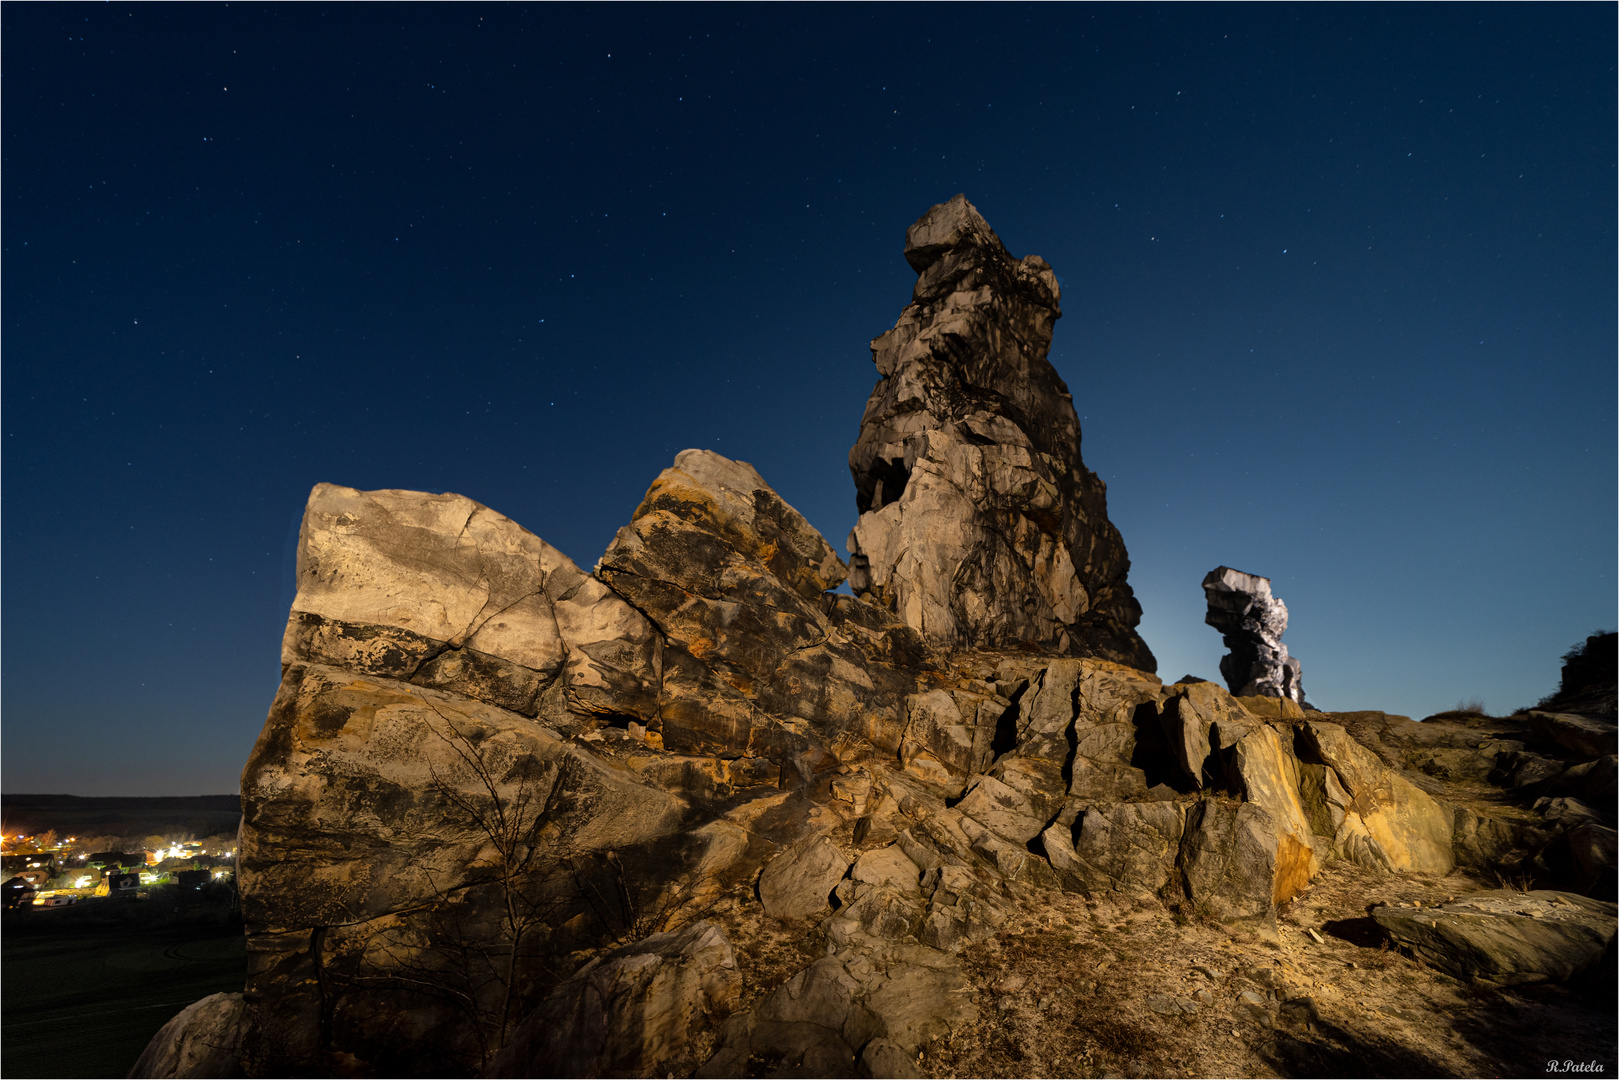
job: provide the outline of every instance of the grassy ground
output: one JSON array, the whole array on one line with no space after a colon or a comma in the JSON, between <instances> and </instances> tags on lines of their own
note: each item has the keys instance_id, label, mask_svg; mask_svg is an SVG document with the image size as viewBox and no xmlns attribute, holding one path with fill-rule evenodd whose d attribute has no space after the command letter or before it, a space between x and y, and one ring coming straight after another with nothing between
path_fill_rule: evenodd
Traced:
<instances>
[{"instance_id":1,"label":"grassy ground","mask_svg":"<svg viewBox=\"0 0 1619 1080\"><path fill-rule=\"evenodd\" d=\"M241 991L246 973L245 943L240 922L226 904L202 903L181 907L160 896L148 901L105 901L58 909L8 914L0 941L0 977L4 991L0 1004L0 1074L9 1077L123 1077L154 1033L186 1005L218 991Z\"/></svg>"}]
</instances>

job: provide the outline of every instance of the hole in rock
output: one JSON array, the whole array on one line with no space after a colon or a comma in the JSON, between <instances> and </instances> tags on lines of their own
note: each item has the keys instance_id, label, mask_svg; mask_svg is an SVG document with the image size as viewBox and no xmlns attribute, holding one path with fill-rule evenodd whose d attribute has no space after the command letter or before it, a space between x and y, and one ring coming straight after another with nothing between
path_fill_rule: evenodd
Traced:
<instances>
[{"instance_id":1,"label":"hole in rock","mask_svg":"<svg viewBox=\"0 0 1619 1080\"><path fill-rule=\"evenodd\" d=\"M1237 774L1234 760L1235 746L1222 746L1217 729L1210 729L1210 753L1204 764L1205 788L1212 792L1222 792L1239 798L1244 797L1240 784L1235 778Z\"/></svg>"},{"instance_id":2,"label":"hole in rock","mask_svg":"<svg viewBox=\"0 0 1619 1080\"><path fill-rule=\"evenodd\" d=\"M1190 778L1185 774L1165 735L1155 703L1149 702L1137 706L1131 719L1136 731L1136 743L1130 762L1131 766L1143 772L1148 789L1157 788L1161 785L1181 794L1186 794L1195 790Z\"/></svg>"},{"instance_id":3,"label":"hole in rock","mask_svg":"<svg viewBox=\"0 0 1619 1080\"><path fill-rule=\"evenodd\" d=\"M877 510L898 500L904 491L910 477L910 469L906 467L903 458L887 459L878 458L873 461L867 475L860 480L857 495L857 508L860 513Z\"/></svg>"},{"instance_id":4,"label":"hole in rock","mask_svg":"<svg viewBox=\"0 0 1619 1080\"><path fill-rule=\"evenodd\" d=\"M1324 765L1325 762L1316 751L1312 742L1302 726L1294 730L1293 749L1294 755L1301 764Z\"/></svg>"}]
</instances>

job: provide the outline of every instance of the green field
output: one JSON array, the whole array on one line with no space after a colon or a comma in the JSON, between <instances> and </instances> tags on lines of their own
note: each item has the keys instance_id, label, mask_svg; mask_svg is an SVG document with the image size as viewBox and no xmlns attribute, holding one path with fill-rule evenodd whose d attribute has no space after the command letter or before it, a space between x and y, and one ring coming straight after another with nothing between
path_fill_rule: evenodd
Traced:
<instances>
[{"instance_id":1,"label":"green field","mask_svg":"<svg viewBox=\"0 0 1619 1080\"><path fill-rule=\"evenodd\" d=\"M146 909L150 902L103 901L107 908L95 903L7 916L0 942L0 1073L7 1077L122 1077L128 1072L153 1034L184 1007L214 992L242 990L246 969L245 941L240 923L213 908L177 913ZM127 914L113 912L111 905L128 909Z\"/></svg>"}]
</instances>

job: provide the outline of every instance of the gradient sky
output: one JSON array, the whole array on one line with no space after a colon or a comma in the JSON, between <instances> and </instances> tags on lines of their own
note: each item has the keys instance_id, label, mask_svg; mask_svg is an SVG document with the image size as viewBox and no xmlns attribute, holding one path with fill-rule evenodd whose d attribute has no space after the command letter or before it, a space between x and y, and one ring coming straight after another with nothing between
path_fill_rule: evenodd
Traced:
<instances>
[{"instance_id":1,"label":"gradient sky","mask_svg":"<svg viewBox=\"0 0 1619 1080\"><path fill-rule=\"evenodd\" d=\"M876 376L866 342L892 325L915 281L901 254L905 228L931 205L965 191L1016 255L1041 254L1060 275L1064 312L1051 354L1082 415L1084 462L1105 479L1162 677L1218 676L1219 636L1203 624L1202 575L1220 563L1269 576L1293 615L1287 639L1315 705L1427 715L1471 697L1504 712L1555 690L1563 650L1616 619L1615 16L1613 5L654 6L6 5L3 10L3 782L8 791L180 795L232 790L276 688L300 509L313 483L460 492L507 514L590 568L658 472L688 446L747 460L840 548L857 512L845 459Z\"/></svg>"}]
</instances>

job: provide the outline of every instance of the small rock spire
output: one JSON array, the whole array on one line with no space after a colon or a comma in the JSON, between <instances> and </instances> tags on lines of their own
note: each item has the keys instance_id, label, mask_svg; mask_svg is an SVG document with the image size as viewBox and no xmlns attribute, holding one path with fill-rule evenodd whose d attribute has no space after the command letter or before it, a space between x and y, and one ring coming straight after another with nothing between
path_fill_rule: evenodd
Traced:
<instances>
[{"instance_id":1,"label":"small rock spire","mask_svg":"<svg viewBox=\"0 0 1619 1080\"><path fill-rule=\"evenodd\" d=\"M1239 696L1261 696L1286 698L1307 707L1302 689L1300 660L1290 657L1286 646L1279 641L1288 624L1288 610L1281 599L1272 595L1270 579L1221 566L1207 574L1202 584L1209 607L1204 622L1219 631L1229 652L1220 662L1220 670L1232 694Z\"/></svg>"}]
</instances>

